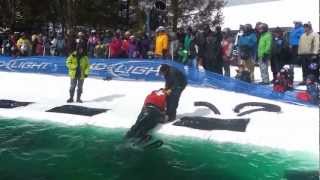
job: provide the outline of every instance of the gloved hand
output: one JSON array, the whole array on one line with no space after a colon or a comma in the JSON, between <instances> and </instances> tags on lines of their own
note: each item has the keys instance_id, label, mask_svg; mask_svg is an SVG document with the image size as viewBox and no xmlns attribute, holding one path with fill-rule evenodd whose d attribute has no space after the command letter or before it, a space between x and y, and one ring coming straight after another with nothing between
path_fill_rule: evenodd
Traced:
<instances>
[{"instance_id":1,"label":"gloved hand","mask_svg":"<svg viewBox=\"0 0 320 180\"><path fill-rule=\"evenodd\" d=\"M163 91L168 95L170 95L172 91L171 89L168 89Z\"/></svg>"}]
</instances>

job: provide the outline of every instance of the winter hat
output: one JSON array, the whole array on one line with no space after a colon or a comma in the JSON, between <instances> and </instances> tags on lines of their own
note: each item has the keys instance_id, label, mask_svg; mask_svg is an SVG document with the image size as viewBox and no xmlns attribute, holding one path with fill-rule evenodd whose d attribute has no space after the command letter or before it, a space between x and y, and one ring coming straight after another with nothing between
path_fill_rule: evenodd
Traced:
<instances>
[{"instance_id":1,"label":"winter hat","mask_svg":"<svg viewBox=\"0 0 320 180\"><path fill-rule=\"evenodd\" d=\"M165 31L165 28L163 26L159 26L156 31L157 32Z\"/></svg>"}]
</instances>

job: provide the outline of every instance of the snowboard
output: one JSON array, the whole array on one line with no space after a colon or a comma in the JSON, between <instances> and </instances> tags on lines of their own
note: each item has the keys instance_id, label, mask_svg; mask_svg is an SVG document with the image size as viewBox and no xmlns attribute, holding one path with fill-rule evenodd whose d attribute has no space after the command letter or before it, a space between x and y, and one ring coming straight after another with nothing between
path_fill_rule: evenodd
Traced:
<instances>
[{"instance_id":1,"label":"snowboard","mask_svg":"<svg viewBox=\"0 0 320 180\"><path fill-rule=\"evenodd\" d=\"M148 134L148 135L144 136L146 137L140 138L136 138L132 140L132 144L134 147L138 147L145 150L148 150L160 148L164 143L163 141L159 139L155 139L153 136Z\"/></svg>"}]
</instances>

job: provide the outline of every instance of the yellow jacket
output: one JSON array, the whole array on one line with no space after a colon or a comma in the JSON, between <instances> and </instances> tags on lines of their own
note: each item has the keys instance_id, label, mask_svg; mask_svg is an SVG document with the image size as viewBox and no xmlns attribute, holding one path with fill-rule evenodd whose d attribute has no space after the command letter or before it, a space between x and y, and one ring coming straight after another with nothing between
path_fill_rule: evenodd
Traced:
<instances>
[{"instance_id":1,"label":"yellow jacket","mask_svg":"<svg viewBox=\"0 0 320 180\"><path fill-rule=\"evenodd\" d=\"M76 53L73 53L67 58L66 65L69 71L69 76L73 79L75 78L78 65L77 56L76 58ZM83 79L89 75L89 68L90 68L89 64L89 60L87 56L85 55L81 57L80 62L80 68L81 74L80 79Z\"/></svg>"},{"instance_id":2,"label":"yellow jacket","mask_svg":"<svg viewBox=\"0 0 320 180\"><path fill-rule=\"evenodd\" d=\"M155 49L155 54L159 56L163 56L164 54L163 55L163 50L168 50L169 40L168 35L165 33L161 32L160 34L159 32L159 36L158 34L156 38Z\"/></svg>"},{"instance_id":3,"label":"yellow jacket","mask_svg":"<svg viewBox=\"0 0 320 180\"><path fill-rule=\"evenodd\" d=\"M16 44L18 48L22 48L20 47L24 45L27 46L28 50L29 49L31 48L31 44L29 40L26 38L19 38L19 39Z\"/></svg>"}]
</instances>

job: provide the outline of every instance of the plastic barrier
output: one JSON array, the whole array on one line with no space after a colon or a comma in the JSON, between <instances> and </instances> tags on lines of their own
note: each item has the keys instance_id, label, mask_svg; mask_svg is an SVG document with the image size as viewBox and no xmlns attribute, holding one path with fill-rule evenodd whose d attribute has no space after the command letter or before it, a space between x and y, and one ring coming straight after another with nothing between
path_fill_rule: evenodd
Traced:
<instances>
[{"instance_id":1,"label":"plastic barrier","mask_svg":"<svg viewBox=\"0 0 320 180\"><path fill-rule=\"evenodd\" d=\"M174 66L182 71L187 75L189 83L190 84L208 87L212 87L247 94L264 98L278 100L295 104L307 104L298 100L295 97L296 92L292 91L284 93L277 93L273 91L271 87L252 84L240 81L207 71L200 71L194 67L185 67L182 65L173 61L153 59L107 59L90 59L91 70L90 71L90 76L105 78L107 77L120 80L134 80L157 81L163 80L161 76L159 76L158 71L161 64L165 63ZM24 57L16 58L1 56L0 59L0 71L24 72L49 74L58 75L67 75L66 61L65 57L42 56L36 57Z\"/></svg>"}]
</instances>

